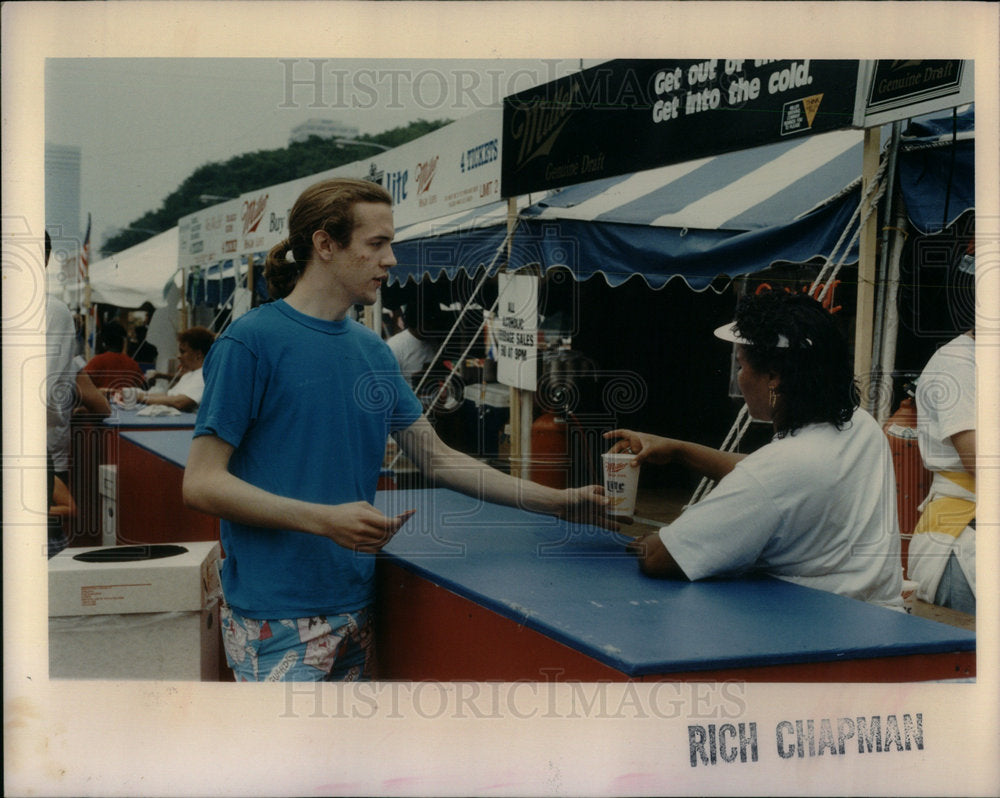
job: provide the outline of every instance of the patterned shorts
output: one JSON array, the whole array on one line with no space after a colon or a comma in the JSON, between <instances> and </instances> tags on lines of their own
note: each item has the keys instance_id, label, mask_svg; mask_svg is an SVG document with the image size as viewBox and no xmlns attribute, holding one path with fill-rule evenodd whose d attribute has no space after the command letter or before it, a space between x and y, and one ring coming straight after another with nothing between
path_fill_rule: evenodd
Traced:
<instances>
[{"instance_id":1,"label":"patterned shorts","mask_svg":"<svg viewBox=\"0 0 1000 798\"><path fill-rule=\"evenodd\" d=\"M243 617L222 602L221 615L223 639L227 660L238 681L366 681L374 677L374 641L372 615L370 610L331 616L317 616L293 619L259 620Z\"/></svg>"}]
</instances>

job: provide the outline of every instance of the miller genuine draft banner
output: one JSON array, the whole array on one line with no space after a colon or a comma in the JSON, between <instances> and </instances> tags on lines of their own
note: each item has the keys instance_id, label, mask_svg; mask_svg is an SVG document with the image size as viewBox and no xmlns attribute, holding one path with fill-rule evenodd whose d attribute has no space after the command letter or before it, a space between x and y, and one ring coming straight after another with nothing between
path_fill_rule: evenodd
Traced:
<instances>
[{"instance_id":1,"label":"miller genuine draft banner","mask_svg":"<svg viewBox=\"0 0 1000 798\"><path fill-rule=\"evenodd\" d=\"M895 59L862 62L855 120L856 127L869 127L974 102L974 62L959 60L933 60Z\"/></svg>"},{"instance_id":2,"label":"miller genuine draft banner","mask_svg":"<svg viewBox=\"0 0 1000 798\"><path fill-rule=\"evenodd\" d=\"M857 60L818 60L716 59L694 60L627 59L610 61L508 97L504 101L501 193L507 197L638 171L852 125L859 65Z\"/></svg>"}]
</instances>

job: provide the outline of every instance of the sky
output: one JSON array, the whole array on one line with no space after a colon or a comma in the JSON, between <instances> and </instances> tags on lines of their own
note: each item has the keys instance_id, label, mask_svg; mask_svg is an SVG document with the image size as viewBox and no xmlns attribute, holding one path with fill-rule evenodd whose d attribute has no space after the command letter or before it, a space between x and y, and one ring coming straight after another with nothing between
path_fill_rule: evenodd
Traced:
<instances>
[{"instance_id":1,"label":"sky","mask_svg":"<svg viewBox=\"0 0 1000 798\"><path fill-rule=\"evenodd\" d=\"M291 129L310 118L332 119L358 129L360 134L375 134L420 119L457 119L500 101L505 96L580 69L580 59L452 59L212 58L49 58L45 66L45 141L81 148L81 226L90 212L97 241L112 228L126 226L147 211L153 211L196 167L250 152L287 146Z\"/></svg>"}]
</instances>

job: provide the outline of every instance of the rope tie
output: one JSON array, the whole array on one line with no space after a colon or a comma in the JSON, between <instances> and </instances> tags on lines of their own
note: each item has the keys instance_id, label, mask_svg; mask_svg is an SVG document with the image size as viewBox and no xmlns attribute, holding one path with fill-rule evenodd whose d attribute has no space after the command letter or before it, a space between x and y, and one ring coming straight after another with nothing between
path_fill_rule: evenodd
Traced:
<instances>
[{"instance_id":1,"label":"rope tie","mask_svg":"<svg viewBox=\"0 0 1000 798\"><path fill-rule=\"evenodd\" d=\"M519 219L507 233L503 241L496 251L483 276L471 294L469 300L463 307L453 326L438 349L434 357L434 362L441 356L482 287L492 274L493 268L500 255L506 248L514 232L520 224ZM428 373L424 373L414 391L419 392L428 377ZM496 303L492 306L496 308Z\"/></svg>"},{"instance_id":2,"label":"rope tie","mask_svg":"<svg viewBox=\"0 0 1000 798\"><path fill-rule=\"evenodd\" d=\"M513 234L520 223L519 219L508 231L503 241L497 249L483 276L471 294L470 298L460 312L456 321L434 356L434 363L439 359L478 294L480 289L491 275L494 266L501 253L505 250ZM433 408L448 389L455 374L454 369L447 374L429 406ZM487 313L485 317L457 362L462 363L482 332L486 325ZM428 378L430 372L425 372L413 392L418 394ZM387 468L391 471L403 454L402 450L398 450ZM499 302L499 295L490 308L489 313L494 311Z\"/></svg>"}]
</instances>

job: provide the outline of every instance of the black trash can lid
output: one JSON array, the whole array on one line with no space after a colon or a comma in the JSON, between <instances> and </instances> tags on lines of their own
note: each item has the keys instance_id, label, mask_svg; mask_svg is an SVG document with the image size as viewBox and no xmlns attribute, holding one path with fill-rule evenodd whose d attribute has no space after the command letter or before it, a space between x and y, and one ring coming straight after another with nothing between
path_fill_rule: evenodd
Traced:
<instances>
[{"instance_id":1,"label":"black trash can lid","mask_svg":"<svg viewBox=\"0 0 1000 798\"><path fill-rule=\"evenodd\" d=\"M132 562L165 558L187 553L188 549L182 546L173 544L148 544L146 545L120 546L97 549L75 555L73 559L78 561L90 563Z\"/></svg>"}]
</instances>

